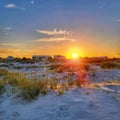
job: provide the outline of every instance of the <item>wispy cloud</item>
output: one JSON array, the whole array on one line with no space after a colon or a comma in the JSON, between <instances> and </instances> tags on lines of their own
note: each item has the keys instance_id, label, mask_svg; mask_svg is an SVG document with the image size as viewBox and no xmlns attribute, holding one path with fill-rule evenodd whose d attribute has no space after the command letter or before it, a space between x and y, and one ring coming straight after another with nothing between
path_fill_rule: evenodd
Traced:
<instances>
[{"instance_id":1,"label":"wispy cloud","mask_svg":"<svg viewBox=\"0 0 120 120\"><path fill-rule=\"evenodd\" d=\"M17 8L15 4L10 3L10 4L5 5L5 8Z\"/></svg>"},{"instance_id":2,"label":"wispy cloud","mask_svg":"<svg viewBox=\"0 0 120 120\"><path fill-rule=\"evenodd\" d=\"M32 0L29 2L33 5L34 4L34 0Z\"/></svg>"},{"instance_id":3,"label":"wispy cloud","mask_svg":"<svg viewBox=\"0 0 120 120\"><path fill-rule=\"evenodd\" d=\"M5 49L1 48L0 49L0 53L9 53L9 51Z\"/></svg>"},{"instance_id":4,"label":"wispy cloud","mask_svg":"<svg viewBox=\"0 0 120 120\"><path fill-rule=\"evenodd\" d=\"M14 28L11 26L7 26L3 28L3 33L5 33L5 35L9 35L7 34Z\"/></svg>"},{"instance_id":5,"label":"wispy cloud","mask_svg":"<svg viewBox=\"0 0 120 120\"><path fill-rule=\"evenodd\" d=\"M115 22L120 22L120 18L115 20L117 21Z\"/></svg>"},{"instance_id":6,"label":"wispy cloud","mask_svg":"<svg viewBox=\"0 0 120 120\"><path fill-rule=\"evenodd\" d=\"M118 23L120 22L120 18L113 18L112 21Z\"/></svg>"},{"instance_id":7,"label":"wispy cloud","mask_svg":"<svg viewBox=\"0 0 120 120\"><path fill-rule=\"evenodd\" d=\"M25 45L21 43L8 42L0 42L0 47L11 48L21 48L19 47L23 48Z\"/></svg>"},{"instance_id":8,"label":"wispy cloud","mask_svg":"<svg viewBox=\"0 0 120 120\"><path fill-rule=\"evenodd\" d=\"M18 44L16 44L5 42L1 42L0 45L3 46L18 46Z\"/></svg>"},{"instance_id":9,"label":"wispy cloud","mask_svg":"<svg viewBox=\"0 0 120 120\"><path fill-rule=\"evenodd\" d=\"M55 37L51 38L53 37L49 38L41 38L37 40L34 41L39 42L55 42L68 41L74 42L75 40L70 38L62 37L53 38Z\"/></svg>"},{"instance_id":10,"label":"wispy cloud","mask_svg":"<svg viewBox=\"0 0 120 120\"><path fill-rule=\"evenodd\" d=\"M36 31L39 33L49 35L68 35L73 34L71 32L64 30L56 30L58 29L50 30L41 30L37 29Z\"/></svg>"},{"instance_id":11,"label":"wispy cloud","mask_svg":"<svg viewBox=\"0 0 120 120\"><path fill-rule=\"evenodd\" d=\"M8 26L4 28L6 32L7 31L9 31L13 28L10 26Z\"/></svg>"},{"instance_id":12,"label":"wispy cloud","mask_svg":"<svg viewBox=\"0 0 120 120\"><path fill-rule=\"evenodd\" d=\"M99 8L102 9L103 7L104 6L100 5Z\"/></svg>"},{"instance_id":13,"label":"wispy cloud","mask_svg":"<svg viewBox=\"0 0 120 120\"><path fill-rule=\"evenodd\" d=\"M49 35L49 37L43 38L41 38L34 41L39 42L55 42L68 41L74 42L75 40L71 38L70 39L70 35L72 35L72 32L65 30L60 29L60 30L55 29L51 30L43 30L37 29L36 31L39 33L47 35Z\"/></svg>"},{"instance_id":14,"label":"wispy cloud","mask_svg":"<svg viewBox=\"0 0 120 120\"><path fill-rule=\"evenodd\" d=\"M16 5L12 3L8 3L10 4L5 5L5 8L10 9L15 9L24 10L26 8L19 7Z\"/></svg>"}]
</instances>

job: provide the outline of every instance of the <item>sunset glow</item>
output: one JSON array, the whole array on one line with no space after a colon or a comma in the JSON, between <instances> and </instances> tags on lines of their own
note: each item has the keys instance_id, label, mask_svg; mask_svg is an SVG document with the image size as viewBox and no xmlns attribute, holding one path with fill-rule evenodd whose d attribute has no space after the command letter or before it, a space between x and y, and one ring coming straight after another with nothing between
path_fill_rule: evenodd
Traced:
<instances>
[{"instance_id":1,"label":"sunset glow","mask_svg":"<svg viewBox=\"0 0 120 120\"><path fill-rule=\"evenodd\" d=\"M78 54L77 53L73 53L72 56L73 59L77 59L78 58Z\"/></svg>"},{"instance_id":2,"label":"sunset glow","mask_svg":"<svg viewBox=\"0 0 120 120\"><path fill-rule=\"evenodd\" d=\"M47 120L89 120L120 120L120 0L0 0L0 74L0 120L40 120L38 119Z\"/></svg>"},{"instance_id":3,"label":"sunset glow","mask_svg":"<svg viewBox=\"0 0 120 120\"><path fill-rule=\"evenodd\" d=\"M0 57L6 57L10 55L17 57L31 57L35 54L44 55L52 55L60 54L66 56L67 58L71 58L71 54L75 52L81 57L87 56L90 57L95 56L99 56L118 57L118 53L120 46L120 42L118 38L120 38L119 32L120 30L120 18L119 13L120 9L119 4L120 6L120 1L118 0L110 2L107 0L95 0L93 3L89 0L86 1L82 0L77 0L77 2L74 0L57 0L47 1L35 0L32 5L30 1L23 0L22 2L18 2L18 0L9 1L1 0L0 3L1 18L0 31ZM38 13L39 10L39 15Z\"/></svg>"}]
</instances>

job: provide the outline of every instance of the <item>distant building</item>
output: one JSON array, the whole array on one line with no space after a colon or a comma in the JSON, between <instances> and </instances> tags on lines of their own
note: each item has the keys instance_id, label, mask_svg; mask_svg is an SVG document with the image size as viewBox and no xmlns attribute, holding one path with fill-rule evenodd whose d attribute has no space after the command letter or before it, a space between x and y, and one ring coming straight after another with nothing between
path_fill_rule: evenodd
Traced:
<instances>
[{"instance_id":1,"label":"distant building","mask_svg":"<svg viewBox=\"0 0 120 120\"><path fill-rule=\"evenodd\" d=\"M54 55L54 60L57 61L65 61L66 59L66 57L61 55Z\"/></svg>"},{"instance_id":2,"label":"distant building","mask_svg":"<svg viewBox=\"0 0 120 120\"><path fill-rule=\"evenodd\" d=\"M0 58L0 62L3 62L4 59L1 57Z\"/></svg>"},{"instance_id":3,"label":"distant building","mask_svg":"<svg viewBox=\"0 0 120 120\"><path fill-rule=\"evenodd\" d=\"M32 58L33 60L38 61L45 61L53 59L52 58L52 56L48 55L33 55Z\"/></svg>"},{"instance_id":4,"label":"distant building","mask_svg":"<svg viewBox=\"0 0 120 120\"><path fill-rule=\"evenodd\" d=\"M13 56L8 56L5 60L11 61L15 59L14 58Z\"/></svg>"}]
</instances>

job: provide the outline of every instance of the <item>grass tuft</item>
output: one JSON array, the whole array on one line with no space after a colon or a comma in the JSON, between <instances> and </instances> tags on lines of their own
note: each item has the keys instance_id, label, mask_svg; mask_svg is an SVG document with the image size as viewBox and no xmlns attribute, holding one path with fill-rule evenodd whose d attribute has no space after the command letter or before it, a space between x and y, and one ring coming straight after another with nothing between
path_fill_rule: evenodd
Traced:
<instances>
[{"instance_id":1,"label":"grass tuft","mask_svg":"<svg viewBox=\"0 0 120 120\"><path fill-rule=\"evenodd\" d=\"M0 95L5 91L4 84L3 85L1 81L0 83Z\"/></svg>"}]
</instances>

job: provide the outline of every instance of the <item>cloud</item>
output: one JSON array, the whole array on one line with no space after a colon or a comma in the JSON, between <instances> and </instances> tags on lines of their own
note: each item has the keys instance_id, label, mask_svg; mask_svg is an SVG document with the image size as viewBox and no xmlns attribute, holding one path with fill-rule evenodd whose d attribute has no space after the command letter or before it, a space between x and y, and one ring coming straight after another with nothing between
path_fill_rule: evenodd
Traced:
<instances>
[{"instance_id":1,"label":"cloud","mask_svg":"<svg viewBox=\"0 0 120 120\"><path fill-rule=\"evenodd\" d=\"M113 18L113 20L112 18L113 22L115 22L119 23L120 22L120 18Z\"/></svg>"},{"instance_id":2,"label":"cloud","mask_svg":"<svg viewBox=\"0 0 120 120\"><path fill-rule=\"evenodd\" d=\"M17 44L14 43L2 42L0 44L2 46L18 46L20 44L15 43Z\"/></svg>"},{"instance_id":3,"label":"cloud","mask_svg":"<svg viewBox=\"0 0 120 120\"><path fill-rule=\"evenodd\" d=\"M10 26L7 26L3 28L3 32L5 35L9 35L7 34L14 28Z\"/></svg>"},{"instance_id":4,"label":"cloud","mask_svg":"<svg viewBox=\"0 0 120 120\"><path fill-rule=\"evenodd\" d=\"M51 38L53 37L49 38L41 38L37 40L34 41L39 42L55 42L68 41L74 42L75 40L70 38L62 37L53 38L55 37Z\"/></svg>"},{"instance_id":5,"label":"cloud","mask_svg":"<svg viewBox=\"0 0 120 120\"><path fill-rule=\"evenodd\" d=\"M11 52L7 49L0 48L0 53L9 53Z\"/></svg>"},{"instance_id":6,"label":"cloud","mask_svg":"<svg viewBox=\"0 0 120 120\"><path fill-rule=\"evenodd\" d=\"M3 28L6 30L4 31L9 31L13 28L10 26Z\"/></svg>"},{"instance_id":7,"label":"cloud","mask_svg":"<svg viewBox=\"0 0 120 120\"><path fill-rule=\"evenodd\" d=\"M24 10L26 8L19 7L16 5L12 3L5 5L5 8L11 9L15 9Z\"/></svg>"},{"instance_id":8,"label":"cloud","mask_svg":"<svg viewBox=\"0 0 120 120\"><path fill-rule=\"evenodd\" d=\"M120 22L120 18L115 20L117 21L115 22Z\"/></svg>"},{"instance_id":9,"label":"cloud","mask_svg":"<svg viewBox=\"0 0 120 120\"><path fill-rule=\"evenodd\" d=\"M100 5L99 8L102 9L103 7L104 6Z\"/></svg>"},{"instance_id":10,"label":"cloud","mask_svg":"<svg viewBox=\"0 0 120 120\"><path fill-rule=\"evenodd\" d=\"M3 31L7 36L9 32L10 31L14 28L10 26L7 26L3 28Z\"/></svg>"},{"instance_id":11,"label":"cloud","mask_svg":"<svg viewBox=\"0 0 120 120\"><path fill-rule=\"evenodd\" d=\"M51 30L41 30L37 29L36 31L39 33L45 34L48 35L70 35L71 33L71 32L64 30L56 30L56 29L49 31Z\"/></svg>"},{"instance_id":12,"label":"cloud","mask_svg":"<svg viewBox=\"0 0 120 120\"><path fill-rule=\"evenodd\" d=\"M10 4L12 3L5 5L5 8L16 8L16 5L14 4Z\"/></svg>"},{"instance_id":13,"label":"cloud","mask_svg":"<svg viewBox=\"0 0 120 120\"><path fill-rule=\"evenodd\" d=\"M0 47L9 48L23 48L25 45L23 43L19 43L9 42L0 42Z\"/></svg>"},{"instance_id":14,"label":"cloud","mask_svg":"<svg viewBox=\"0 0 120 120\"><path fill-rule=\"evenodd\" d=\"M72 32L64 30L59 30L55 29L51 30L41 30L37 29L36 31L39 33L47 35L49 35L49 37L45 38L41 38L34 41L39 42L55 42L68 41L74 42L75 40L70 38L69 34L70 36L72 33Z\"/></svg>"},{"instance_id":15,"label":"cloud","mask_svg":"<svg viewBox=\"0 0 120 120\"><path fill-rule=\"evenodd\" d=\"M34 4L34 0L31 0L30 4L31 2L32 6Z\"/></svg>"}]
</instances>

